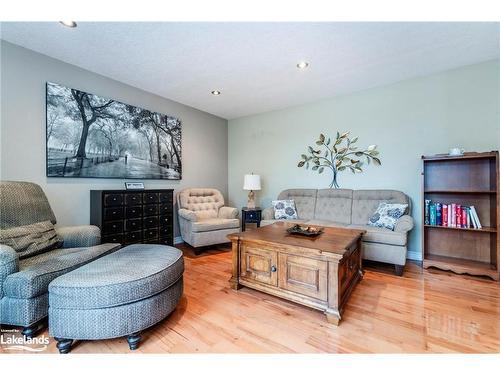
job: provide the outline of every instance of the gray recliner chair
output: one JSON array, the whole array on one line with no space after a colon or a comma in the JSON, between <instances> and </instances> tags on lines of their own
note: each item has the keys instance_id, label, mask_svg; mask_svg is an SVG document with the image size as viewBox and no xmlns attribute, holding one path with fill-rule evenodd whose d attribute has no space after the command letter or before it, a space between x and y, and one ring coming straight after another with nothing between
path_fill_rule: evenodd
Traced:
<instances>
[{"instance_id":1,"label":"gray recliner chair","mask_svg":"<svg viewBox=\"0 0 500 375\"><path fill-rule=\"evenodd\" d=\"M0 324L23 327L23 334L28 337L34 336L43 326L42 322L48 313L48 285L55 278L80 266L118 249L120 244L100 244L100 229L95 226L85 225L69 227L56 227L56 231L63 240L62 248L57 248L49 251L24 258L12 248L4 244L0 244ZM47 199L41 187L33 183L25 182L4 181L0 183L0 230L28 225L48 220L56 225L56 219Z\"/></svg>"},{"instance_id":2,"label":"gray recliner chair","mask_svg":"<svg viewBox=\"0 0 500 375\"><path fill-rule=\"evenodd\" d=\"M227 235L240 232L240 222L238 218L238 209L224 206L224 199L221 193L217 189L197 188L189 188L181 191L177 194L177 198L179 221L181 235L183 240L195 248L195 253L199 254L201 247L228 242Z\"/></svg>"}]
</instances>

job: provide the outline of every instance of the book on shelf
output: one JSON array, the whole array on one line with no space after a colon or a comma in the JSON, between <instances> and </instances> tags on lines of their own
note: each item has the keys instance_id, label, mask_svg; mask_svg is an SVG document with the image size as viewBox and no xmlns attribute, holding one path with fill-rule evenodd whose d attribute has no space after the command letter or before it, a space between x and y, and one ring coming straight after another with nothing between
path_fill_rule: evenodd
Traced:
<instances>
[{"instance_id":1,"label":"book on shelf","mask_svg":"<svg viewBox=\"0 0 500 375\"><path fill-rule=\"evenodd\" d=\"M467 206L453 203L449 204L438 202L433 202L430 200L425 200L425 225L451 227L468 229L466 228L483 229L474 206Z\"/></svg>"},{"instance_id":2,"label":"book on shelf","mask_svg":"<svg viewBox=\"0 0 500 375\"><path fill-rule=\"evenodd\" d=\"M470 228L469 217L468 213L469 207L462 207L462 227L465 228Z\"/></svg>"},{"instance_id":3,"label":"book on shelf","mask_svg":"<svg viewBox=\"0 0 500 375\"><path fill-rule=\"evenodd\" d=\"M451 227L456 227L456 214L455 216L456 208L456 204L452 203L451 206Z\"/></svg>"},{"instance_id":4,"label":"book on shelf","mask_svg":"<svg viewBox=\"0 0 500 375\"><path fill-rule=\"evenodd\" d=\"M429 214L430 204L431 200L427 199L425 199L425 216L424 214L425 220L425 224L428 225L430 224L430 212Z\"/></svg>"},{"instance_id":5,"label":"book on shelf","mask_svg":"<svg viewBox=\"0 0 500 375\"><path fill-rule=\"evenodd\" d=\"M472 206L470 207L472 214L472 216L476 224L476 228L478 229L482 229L482 225L481 224L478 216L474 206Z\"/></svg>"},{"instance_id":6,"label":"book on shelf","mask_svg":"<svg viewBox=\"0 0 500 375\"><path fill-rule=\"evenodd\" d=\"M444 226L448 227L448 206L447 204L443 204L442 207L442 226Z\"/></svg>"},{"instance_id":7,"label":"book on shelf","mask_svg":"<svg viewBox=\"0 0 500 375\"><path fill-rule=\"evenodd\" d=\"M462 206L457 204L456 207L455 213L456 219L456 226L457 228L461 228L462 226L461 218L462 218L461 214L461 210Z\"/></svg>"},{"instance_id":8,"label":"book on shelf","mask_svg":"<svg viewBox=\"0 0 500 375\"><path fill-rule=\"evenodd\" d=\"M436 205L434 204L430 204L429 210L430 212L429 217L430 215L430 225L436 225Z\"/></svg>"},{"instance_id":9,"label":"book on shelf","mask_svg":"<svg viewBox=\"0 0 500 375\"><path fill-rule=\"evenodd\" d=\"M448 208L448 225L449 227L453 226L451 222L452 222L453 211L452 208L451 204L447 204Z\"/></svg>"}]
</instances>

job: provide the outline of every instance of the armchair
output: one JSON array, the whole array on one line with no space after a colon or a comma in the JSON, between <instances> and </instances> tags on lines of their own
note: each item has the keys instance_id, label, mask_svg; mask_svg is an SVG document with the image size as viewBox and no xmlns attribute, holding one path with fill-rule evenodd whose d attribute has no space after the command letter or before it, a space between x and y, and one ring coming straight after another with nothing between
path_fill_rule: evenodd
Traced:
<instances>
[{"instance_id":1,"label":"armchair","mask_svg":"<svg viewBox=\"0 0 500 375\"><path fill-rule=\"evenodd\" d=\"M181 236L184 241L194 247L196 255L200 253L200 247L228 242L227 235L240 231L240 222L238 218L238 209L224 206L224 199L221 193L215 189L190 188L180 191L177 195L178 213Z\"/></svg>"},{"instance_id":2,"label":"armchair","mask_svg":"<svg viewBox=\"0 0 500 375\"><path fill-rule=\"evenodd\" d=\"M44 324L40 324L48 314L48 284L57 277L111 252L119 248L118 244L100 244L100 231L98 227L88 225L72 227L56 227L56 231L64 241L62 247L31 256L23 257L12 248L4 244L0 244L0 324L23 327L23 334L28 337L33 337ZM1 181L0 186L0 230L23 226L49 220L56 225L56 218L44 193L40 186L27 182Z\"/></svg>"}]
</instances>

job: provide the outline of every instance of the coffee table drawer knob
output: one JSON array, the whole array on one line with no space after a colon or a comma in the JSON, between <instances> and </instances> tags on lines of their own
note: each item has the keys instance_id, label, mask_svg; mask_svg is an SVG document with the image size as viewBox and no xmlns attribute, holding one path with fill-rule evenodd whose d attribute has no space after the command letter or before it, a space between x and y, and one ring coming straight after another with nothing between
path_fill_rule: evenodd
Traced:
<instances>
[{"instance_id":1,"label":"coffee table drawer knob","mask_svg":"<svg viewBox=\"0 0 500 375\"><path fill-rule=\"evenodd\" d=\"M276 272L277 270L276 266L273 265L271 268L271 272Z\"/></svg>"}]
</instances>

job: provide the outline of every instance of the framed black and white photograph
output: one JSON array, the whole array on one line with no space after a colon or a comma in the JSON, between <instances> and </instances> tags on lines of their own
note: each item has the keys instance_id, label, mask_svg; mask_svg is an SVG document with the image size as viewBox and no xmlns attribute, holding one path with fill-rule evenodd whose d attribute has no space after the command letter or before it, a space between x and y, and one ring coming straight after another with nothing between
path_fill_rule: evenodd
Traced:
<instances>
[{"instance_id":1,"label":"framed black and white photograph","mask_svg":"<svg viewBox=\"0 0 500 375\"><path fill-rule=\"evenodd\" d=\"M130 105L57 84L48 82L46 88L46 148L47 152L46 171L48 177L116 178L125 179L156 179L179 180L182 174L181 139L181 121L177 118Z\"/></svg>"}]
</instances>

